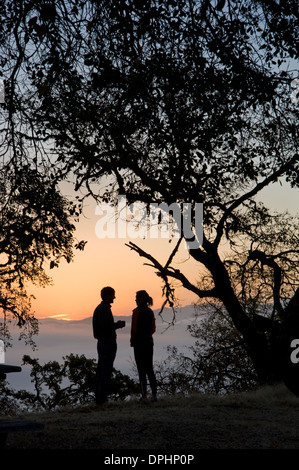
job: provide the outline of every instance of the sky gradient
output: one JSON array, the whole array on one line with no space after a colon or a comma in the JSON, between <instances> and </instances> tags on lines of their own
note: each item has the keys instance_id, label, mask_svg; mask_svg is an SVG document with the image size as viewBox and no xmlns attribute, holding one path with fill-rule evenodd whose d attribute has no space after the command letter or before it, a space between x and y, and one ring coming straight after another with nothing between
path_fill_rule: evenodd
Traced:
<instances>
[{"instance_id":1,"label":"sky gradient","mask_svg":"<svg viewBox=\"0 0 299 470\"><path fill-rule=\"evenodd\" d=\"M148 266L144 266L145 260L125 246L129 239L100 239L96 237L95 229L99 216L95 214L96 203L90 199L84 210L84 216L77 225L76 238L88 241L83 252L75 250L74 262L68 264L62 260L60 267L47 272L53 278L53 285L45 287L29 287L29 291L36 297L32 304L33 310L37 318L52 317L77 320L91 316L95 308L100 301L100 291L102 287L109 285L116 289L116 297L112 310L115 315L131 315L135 306L135 294L137 290L144 289L153 297L154 302L153 309L161 308L162 302L162 282L155 273L154 269ZM291 189L285 182L281 186L278 182L262 192L262 200L274 210L281 211L287 210L293 214L298 212L299 189ZM164 239L132 240L145 250L156 256L158 260L166 261L174 245L175 241L170 242ZM198 276L198 264L189 258L187 251L183 245L180 250L176 267L180 269L194 282ZM182 306L189 305L196 301L196 296L182 288L178 288L176 292Z\"/></svg>"}]
</instances>

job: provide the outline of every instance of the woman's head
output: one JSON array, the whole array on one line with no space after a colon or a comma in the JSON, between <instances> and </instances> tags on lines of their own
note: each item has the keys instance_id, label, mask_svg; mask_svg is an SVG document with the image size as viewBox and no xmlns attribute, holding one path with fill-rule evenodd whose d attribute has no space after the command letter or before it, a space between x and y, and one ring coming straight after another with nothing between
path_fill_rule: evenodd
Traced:
<instances>
[{"instance_id":1,"label":"woman's head","mask_svg":"<svg viewBox=\"0 0 299 470\"><path fill-rule=\"evenodd\" d=\"M141 290L137 292L136 293L136 301L137 305L145 304L148 305L153 305L153 300L145 290Z\"/></svg>"}]
</instances>

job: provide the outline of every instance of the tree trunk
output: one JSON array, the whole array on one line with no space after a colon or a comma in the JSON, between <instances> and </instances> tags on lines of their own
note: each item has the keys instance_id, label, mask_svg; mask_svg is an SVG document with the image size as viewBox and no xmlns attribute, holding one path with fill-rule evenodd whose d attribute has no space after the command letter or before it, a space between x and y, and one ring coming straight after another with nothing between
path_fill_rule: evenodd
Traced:
<instances>
[{"instance_id":1,"label":"tree trunk","mask_svg":"<svg viewBox=\"0 0 299 470\"><path fill-rule=\"evenodd\" d=\"M284 311L284 317L279 330L273 337L272 343L275 356L276 365L282 380L285 384L295 395L299 396L299 287L293 297L289 302ZM292 342L296 339L295 343Z\"/></svg>"},{"instance_id":2,"label":"tree trunk","mask_svg":"<svg viewBox=\"0 0 299 470\"><path fill-rule=\"evenodd\" d=\"M223 302L228 312L233 320L238 331L242 334L260 381L265 384L273 384L281 381L297 396L299 396L299 288L289 303L286 309L283 321L279 322L270 320L267 323L263 317L263 321L264 325L254 321L253 322L247 317L235 296L234 292L228 288L223 297ZM237 322L235 322L236 312L239 307Z\"/></svg>"},{"instance_id":3,"label":"tree trunk","mask_svg":"<svg viewBox=\"0 0 299 470\"><path fill-rule=\"evenodd\" d=\"M228 272L219 257L217 252L210 253L210 261L208 267L213 277L217 293L219 298L223 303L234 324L238 331L242 334L244 341L248 348L248 353L252 360L260 382L264 384L272 384L281 380L280 376L280 372L277 367L276 358L271 345L265 332L259 330L251 319L245 313L232 287Z\"/></svg>"},{"instance_id":4,"label":"tree trunk","mask_svg":"<svg viewBox=\"0 0 299 470\"><path fill-rule=\"evenodd\" d=\"M245 343L248 349L248 353L251 358L261 384L272 384L280 380L280 374L276 365L276 359L271 345L264 331L259 331L251 320L247 316L231 288L224 293L223 294L222 301L234 324L243 337Z\"/></svg>"}]
</instances>

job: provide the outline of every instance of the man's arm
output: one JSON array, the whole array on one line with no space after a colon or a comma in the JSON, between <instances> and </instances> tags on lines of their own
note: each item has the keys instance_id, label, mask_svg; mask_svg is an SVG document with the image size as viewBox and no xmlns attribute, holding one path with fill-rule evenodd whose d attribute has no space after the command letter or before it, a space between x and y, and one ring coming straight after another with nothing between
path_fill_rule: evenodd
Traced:
<instances>
[{"instance_id":1,"label":"man's arm","mask_svg":"<svg viewBox=\"0 0 299 470\"><path fill-rule=\"evenodd\" d=\"M94 336L97 340L101 337L109 337L114 333L116 329L122 328L125 326L125 322L121 321L114 322L113 316L111 310L109 306L104 304L100 304L96 309L94 313L93 320L93 324Z\"/></svg>"}]
</instances>

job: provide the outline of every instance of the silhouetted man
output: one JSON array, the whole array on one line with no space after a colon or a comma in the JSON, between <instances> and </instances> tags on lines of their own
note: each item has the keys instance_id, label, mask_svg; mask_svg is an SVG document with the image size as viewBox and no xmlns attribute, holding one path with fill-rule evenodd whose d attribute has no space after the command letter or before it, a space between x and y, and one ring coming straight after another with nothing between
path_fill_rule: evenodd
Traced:
<instances>
[{"instance_id":1,"label":"silhouetted man","mask_svg":"<svg viewBox=\"0 0 299 470\"><path fill-rule=\"evenodd\" d=\"M97 341L98 361L96 381L96 404L103 404L107 399L108 391L113 369L113 366L116 355L117 348L116 335L116 329L125 327L125 321L119 321L115 322L111 310L111 305L115 298L115 292L113 288L109 287L104 287L101 291L101 295L102 301L96 308L93 315L93 334Z\"/></svg>"}]
</instances>

